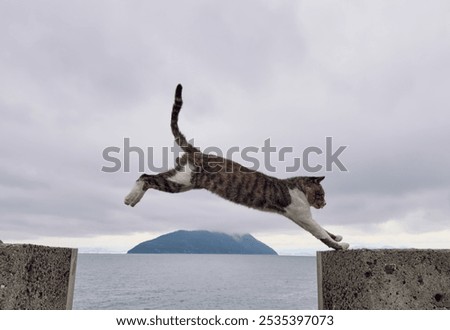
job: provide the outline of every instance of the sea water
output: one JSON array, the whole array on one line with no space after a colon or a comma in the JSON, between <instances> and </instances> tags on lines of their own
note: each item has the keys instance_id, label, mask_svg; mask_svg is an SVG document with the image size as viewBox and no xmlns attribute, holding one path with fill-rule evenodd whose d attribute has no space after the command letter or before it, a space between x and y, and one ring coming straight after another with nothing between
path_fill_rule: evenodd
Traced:
<instances>
[{"instance_id":1,"label":"sea water","mask_svg":"<svg viewBox=\"0 0 450 330\"><path fill-rule=\"evenodd\" d=\"M317 309L316 259L312 257L292 256L172 254L80 254L78 258L73 309L161 309L178 310L199 309L203 310L212 309L225 310L248 309L252 310L261 309L287 310L292 309Z\"/></svg>"}]
</instances>

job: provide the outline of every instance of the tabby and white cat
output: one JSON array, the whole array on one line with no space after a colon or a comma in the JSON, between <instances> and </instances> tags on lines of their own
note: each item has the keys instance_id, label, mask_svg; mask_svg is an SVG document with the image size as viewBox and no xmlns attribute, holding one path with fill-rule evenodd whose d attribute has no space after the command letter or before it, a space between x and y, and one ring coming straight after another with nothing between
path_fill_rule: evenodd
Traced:
<instances>
[{"instance_id":1,"label":"tabby and white cat","mask_svg":"<svg viewBox=\"0 0 450 330\"><path fill-rule=\"evenodd\" d=\"M134 187L125 199L125 204L135 206L141 199L148 189L155 189L166 192L173 193L183 192L193 189L206 189L230 201L252 208L264 211L277 213L285 216L333 249L340 250L348 249L349 244L341 242L342 237L328 232L313 220L310 209L310 205L318 209L325 207L324 191L320 183L325 177L296 177L285 179L279 179L247 168L233 161L214 155L205 154L188 142L178 127L178 118L182 105L182 86L178 85L176 89L171 121L171 128L176 141L185 153L177 161L176 167L166 172L154 175L142 174L136 182Z\"/></svg>"}]
</instances>

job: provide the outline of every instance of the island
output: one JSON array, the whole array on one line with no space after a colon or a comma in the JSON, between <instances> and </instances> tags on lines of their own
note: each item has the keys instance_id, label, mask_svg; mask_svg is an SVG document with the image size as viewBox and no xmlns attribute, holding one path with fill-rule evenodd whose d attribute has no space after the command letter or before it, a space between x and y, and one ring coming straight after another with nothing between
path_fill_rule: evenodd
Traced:
<instances>
[{"instance_id":1,"label":"island","mask_svg":"<svg viewBox=\"0 0 450 330\"><path fill-rule=\"evenodd\" d=\"M277 255L277 252L265 244L256 239L251 234L233 235L217 232L212 232L204 230L190 231L181 230L163 235L151 240L140 243L127 252L129 254L196 254L224 254Z\"/></svg>"}]
</instances>

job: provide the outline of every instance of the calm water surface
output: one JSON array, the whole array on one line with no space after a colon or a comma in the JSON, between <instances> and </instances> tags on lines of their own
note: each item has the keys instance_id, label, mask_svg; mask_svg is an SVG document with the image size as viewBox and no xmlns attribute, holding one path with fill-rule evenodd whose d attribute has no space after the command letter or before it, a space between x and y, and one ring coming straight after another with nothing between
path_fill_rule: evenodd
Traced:
<instances>
[{"instance_id":1,"label":"calm water surface","mask_svg":"<svg viewBox=\"0 0 450 330\"><path fill-rule=\"evenodd\" d=\"M239 309L317 309L316 259L312 257L229 255L156 254L131 255L79 254L78 259L73 309Z\"/></svg>"}]
</instances>

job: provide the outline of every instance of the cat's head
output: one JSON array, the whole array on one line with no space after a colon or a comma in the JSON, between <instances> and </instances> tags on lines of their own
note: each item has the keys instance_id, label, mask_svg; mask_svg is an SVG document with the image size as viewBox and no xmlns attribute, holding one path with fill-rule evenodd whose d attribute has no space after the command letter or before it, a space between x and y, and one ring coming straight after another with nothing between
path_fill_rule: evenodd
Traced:
<instances>
[{"instance_id":1,"label":"cat's head","mask_svg":"<svg viewBox=\"0 0 450 330\"><path fill-rule=\"evenodd\" d=\"M325 177L324 176L320 177L308 177L304 178L302 187L305 194L310 205L318 209L322 208L326 205L325 198L325 193L323 188L320 183Z\"/></svg>"}]
</instances>

